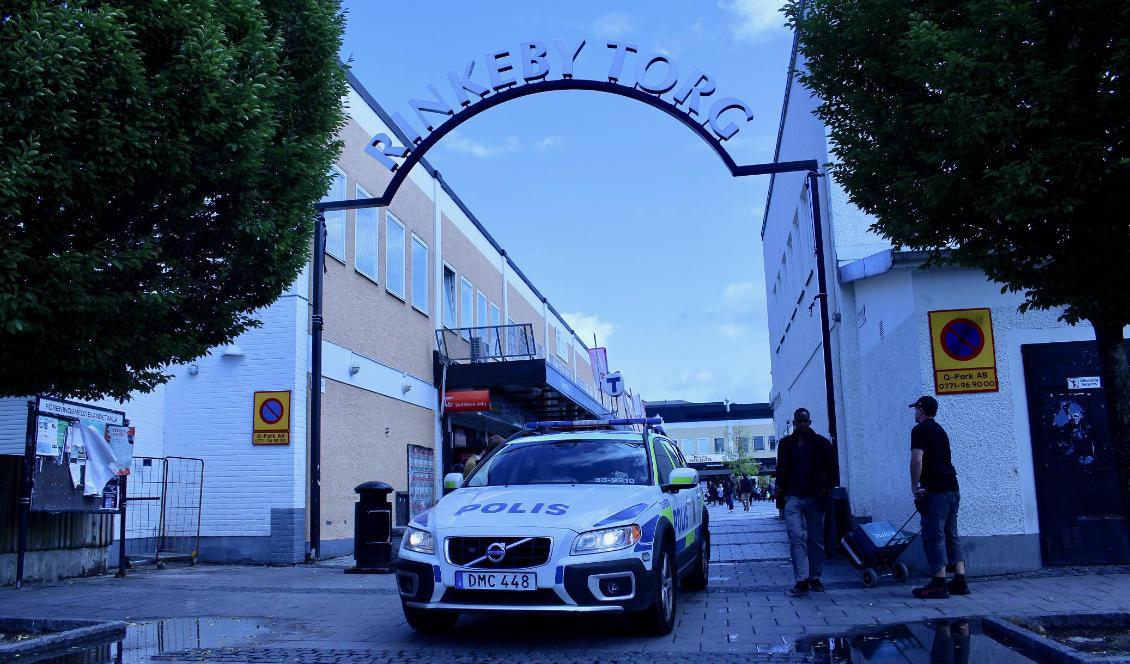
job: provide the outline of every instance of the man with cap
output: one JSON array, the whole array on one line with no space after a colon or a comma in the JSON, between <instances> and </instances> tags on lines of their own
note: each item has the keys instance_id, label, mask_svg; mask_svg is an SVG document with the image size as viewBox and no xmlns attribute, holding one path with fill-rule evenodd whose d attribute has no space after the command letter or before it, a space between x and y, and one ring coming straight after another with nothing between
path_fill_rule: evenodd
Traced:
<instances>
[{"instance_id":1,"label":"man with cap","mask_svg":"<svg viewBox=\"0 0 1130 664\"><path fill-rule=\"evenodd\" d=\"M804 408L798 408L793 415L794 431L780 440L778 447L776 505L783 510L796 583L789 593L800 597L810 591L823 592L824 588L820 578L824 562L824 520L828 494L835 484L836 470L835 452L830 441L812 430L810 412Z\"/></svg>"},{"instance_id":2,"label":"man with cap","mask_svg":"<svg viewBox=\"0 0 1130 664\"><path fill-rule=\"evenodd\" d=\"M956 471L952 463L949 437L935 419L939 404L932 396L923 396L909 406L914 409L915 425L911 433L911 449L910 474L915 504L921 515L921 535L932 578L928 584L913 590L913 596L925 599L948 598L950 594L966 595L970 593L965 578L965 566L957 524L960 497ZM947 563L954 567L955 577L947 586L946 579Z\"/></svg>"}]
</instances>

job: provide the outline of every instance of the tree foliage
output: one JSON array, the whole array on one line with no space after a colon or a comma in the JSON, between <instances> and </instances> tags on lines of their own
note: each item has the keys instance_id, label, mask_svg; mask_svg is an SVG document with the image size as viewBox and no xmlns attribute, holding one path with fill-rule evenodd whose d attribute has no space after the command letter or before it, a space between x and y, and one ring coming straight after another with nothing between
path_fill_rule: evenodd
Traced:
<instances>
[{"instance_id":1,"label":"tree foliage","mask_svg":"<svg viewBox=\"0 0 1130 664\"><path fill-rule=\"evenodd\" d=\"M1121 331L1130 321L1130 220L1124 194L1130 189L1130 103L1130 3L1105 0L793 0L783 9L796 32L804 62L798 78L821 99L817 113L829 130L836 163L830 169L858 207L875 216L874 228L898 246L932 252L936 259L982 270L1006 289L1025 294L1024 308L1061 309L1066 322L1090 321L1098 338L1113 436L1120 444L1124 486L1130 498L1130 385Z\"/></svg>"},{"instance_id":2,"label":"tree foliage","mask_svg":"<svg viewBox=\"0 0 1130 664\"><path fill-rule=\"evenodd\" d=\"M340 99L347 86L337 56L343 24L338 0L180 0L171 3L140 0L23 0L0 9L0 365L0 395L49 393L66 396L127 398L132 390L146 391L168 379L162 367L194 359L257 324L253 312L272 303L296 276L308 257L315 203L328 187L327 171L340 148L334 138L343 121Z\"/></svg>"},{"instance_id":3,"label":"tree foliage","mask_svg":"<svg viewBox=\"0 0 1130 664\"><path fill-rule=\"evenodd\" d=\"M751 431L743 425L734 425L727 441L727 451L725 457L727 465L735 476L746 475L755 479L760 471L760 462L749 454L753 439Z\"/></svg>"}]
</instances>

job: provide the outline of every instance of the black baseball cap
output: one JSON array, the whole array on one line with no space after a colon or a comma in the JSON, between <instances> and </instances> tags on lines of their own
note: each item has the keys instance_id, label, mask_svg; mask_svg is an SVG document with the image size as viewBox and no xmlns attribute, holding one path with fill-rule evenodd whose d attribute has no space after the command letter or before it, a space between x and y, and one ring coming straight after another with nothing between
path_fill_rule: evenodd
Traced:
<instances>
[{"instance_id":1,"label":"black baseball cap","mask_svg":"<svg viewBox=\"0 0 1130 664\"><path fill-rule=\"evenodd\" d=\"M927 415L932 416L936 415L938 408L938 401L931 396L925 395L919 398L916 402L912 403L909 407L914 408L921 407Z\"/></svg>"},{"instance_id":2,"label":"black baseball cap","mask_svg":"<svg viewBox=\"0 0 1130 664\"><path fill-rule=\"evenodd\" d=\"M794 413L794 418L793 418L795 422L810 422L811 420L810 412L805 408L797 408Z\"/></svg>"}]
</instances>

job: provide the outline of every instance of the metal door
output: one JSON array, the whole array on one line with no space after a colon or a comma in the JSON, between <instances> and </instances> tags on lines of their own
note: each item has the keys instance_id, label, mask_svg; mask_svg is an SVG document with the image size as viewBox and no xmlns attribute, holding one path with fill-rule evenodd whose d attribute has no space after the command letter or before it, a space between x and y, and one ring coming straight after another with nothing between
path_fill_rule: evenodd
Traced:
<instances>
[{"instance_id":1,"label":"metal door","mask_svg":"<svg viewBox=\"0 0 1130 664\"><path fill-rule=\"evenodd\" d=\"M1068 342L1022 346L1030 421L1042 551L1045 565L1056 565L1120 563L1130 561L1130 535L1119 495L1117 468L1110 441L1103 390L1098 384L1099 371L1097 350L1095 342Z\"/></svg>"}]
</instances>

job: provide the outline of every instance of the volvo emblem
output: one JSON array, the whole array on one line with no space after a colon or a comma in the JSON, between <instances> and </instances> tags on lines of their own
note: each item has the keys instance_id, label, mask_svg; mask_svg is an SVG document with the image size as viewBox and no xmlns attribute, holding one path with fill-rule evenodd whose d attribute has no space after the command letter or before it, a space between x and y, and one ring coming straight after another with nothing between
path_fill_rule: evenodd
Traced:
<instances>
[{"instance_id":1,"label":"volvo emblem","mask_svg":"<svg viewBox=\"0 0 1130 664\"><path fill-rule=\"evenodd\" d=\"M494 563L500 563L504 558L507 550L505 544L498 542L489 545L486 550L486 555L489 560Z\"/></svg>"}]
</instances>

